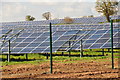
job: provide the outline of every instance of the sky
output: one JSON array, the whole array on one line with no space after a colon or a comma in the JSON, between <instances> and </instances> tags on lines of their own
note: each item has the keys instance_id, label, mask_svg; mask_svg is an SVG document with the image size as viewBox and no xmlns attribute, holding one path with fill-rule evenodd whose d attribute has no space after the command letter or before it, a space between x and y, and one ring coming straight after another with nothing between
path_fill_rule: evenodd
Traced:
<instances>
[{"instance_id":1,"label":"sky","mask_svg":"<svg viewBox=\"0 0 120 80\"><path fill-rule=\"evenodd\" d=\"M43 13L47 12L51 12L52 16L52 19L59 18L57 19L67 17L75 18L78 17L94 15L95 16L100 16L101 14L96 11L95 8L95 1L97 0L0 0L0 22L12 22L21 21L25 21L25 17L26 15L30 15L36 18L35 20L37 21L41 20L45 20L44 19L42 16Z\"/></svg>"}]
</instances>

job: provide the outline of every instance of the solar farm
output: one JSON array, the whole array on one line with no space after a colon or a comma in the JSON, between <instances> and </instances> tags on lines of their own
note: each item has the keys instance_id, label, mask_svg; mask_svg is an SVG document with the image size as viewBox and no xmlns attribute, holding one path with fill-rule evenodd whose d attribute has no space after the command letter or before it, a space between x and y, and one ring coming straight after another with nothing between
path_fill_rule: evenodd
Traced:
<instances>
[{"instance_id":1,"label":"solar farm","mask_svg":"<svg viewBox=\"0 0 120 80\"><path fill-rule=\"evenodd\" d=\"M25 55L34 54L47 55L47 57L50 53L51 48L50 43L50 24L51 22L52 36L52 53L57 55L57 53L61 54L66 53L68 52L68 56L74 58L70 52L78 53L79 57L77 58L82 58L82 56L85 57L84 55L84 51L91 50L91 51L94 50L99 49L103 54L104 52L104 50L111 50L111 24L109 23L102 23L106 21L106 18L104 17L93 17L91 18L73 18L74 22L71 24L65 24L63 20L63 19L52 20L34 21L30 21L12 22L6 22L0 23L0 38L1 40L0 45L1 49L0 50L0 54L5 55L10 58L11 55L16 55L27 54ZM116 23L113 23L113 47L114 52L118 50L119 53L120 45L120 23L118 22L114 22ZM120 19L120 18L119 14L118 16L112 16L111 19ZM102 55L103 57L105 56L103 55Z\"/></svg>"},{"instance_id":2,"label":"solar farm","mask_svg":"<svg viewBox=\"0 0 120 80\"><path fill-rule=\"evenodd\" d=\"M111 48L110 37L110 25L109 23L101 24L79 24L61 25L55 25L56 22L55 21L51 22L53 25L52 26L52 33L53 43L52 41L53 48L53 52L56 52L62 50L66 51L75 50L80 50L80 41L82 40L83 49L100 49ZM49 53L50 51L49 40L50 42L49 24L47 24L51 21L46 22L46 24L44 24L43 24L39 21L35 21L31 22L27 21L29 22L19 22L3 23L1 29L2 34L1 41L2 39L1 46L1 53L3 53L3 54L8 52L8 40L10 40L11 44L11 54L31 53ZM120 36L120 28L119 23L114 23L113 35L114 41L114 48L120 48ZM79 18L76 22L80 21L82 22ZM93 19L94 21L94 18ZM90 20L91 22L91 19ZM89 23L89 20L88 21Z\"/></svg>"}]
</instances>

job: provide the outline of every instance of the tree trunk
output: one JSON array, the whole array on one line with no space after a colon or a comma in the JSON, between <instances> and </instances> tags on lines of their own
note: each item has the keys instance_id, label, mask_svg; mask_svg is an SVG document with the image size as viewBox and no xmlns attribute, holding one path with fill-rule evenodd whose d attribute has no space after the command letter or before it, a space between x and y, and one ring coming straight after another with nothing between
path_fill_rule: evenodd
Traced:
<instances>
[{"instance_id":1,"label":"tree trunk","mask_svg":"<svg viewBox=\"0 0 120 80\"><path fill-rule=\"evenodd\" d=\"M109 15L106 15L106 18L108 22L110 22L110 18Z\"/></svg>"}]
</instances>

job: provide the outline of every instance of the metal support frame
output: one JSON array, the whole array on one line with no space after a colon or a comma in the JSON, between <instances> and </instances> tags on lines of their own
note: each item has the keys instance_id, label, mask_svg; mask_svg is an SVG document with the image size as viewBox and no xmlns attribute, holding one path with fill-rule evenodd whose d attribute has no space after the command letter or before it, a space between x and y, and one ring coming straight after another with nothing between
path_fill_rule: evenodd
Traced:
<instances>
[{"instance_id":1,"label":"metal support frame","mask_svg":"<svg viewBox=\"0 0 120 80\"><path fill-rule=\"evenodd\" d=\"M4 37L3 43L6 44L4 43L8 42L8 40L10 40L14 38L15 36L18 37L19 35L24 29L18 32L18 33L13 35L7 40L6 41ZM3 46L3 45L4 44L0 45ZM1 38L2 38L2 37L1 36Z\"/></svg>"},{"instance_id":2,"label":"metal support frame","mask_svg":"<svg viewBox=\"0 0 120 80\"><path fill-rule=\"evenodd\" d=\"M83 57L83 43L82 45L83 42L81 38L80 43L80 57Z\"/></svg>"},{"instance_id":3,"label":"metal support frame","mask_svg":"<svg viewBox=\"0 0 120 80\"><path fill-rule=\"evenodd\" d=\"M110 33L111 37L111 54L112 56L111 55L112 61L112 69L114 69L114 61L113 48L113 20L111 20L111 35Z\"/></svg>"},{"instance_id":4,"label":"metal support frame","mask_svg":"<svg viewBox=\"0 0 120 80\"><path fill-rule=\"evenodd\" d=\"M5 38L2 40L5 40L7 36L11 31L12 33L12 29L10 30L6 33L0 37L0 39Z\"/></svg>"},{"instance_id":5,"label":"metal support frame","mask_svg":"<svg viewBox=\"0 0 120 80\"><path fill-rule=\"evenodd\" d=\"M50 26L50 72L52 75L53 71L52 65L53 67L52 58L52 25L51 22L49 28Z\"/></svg>"},{"instance_id":6,"label":"metal support frame","mask_svg":"<svg viewBox=\"0 0 120 80\"><path fill-rule=\"evenodd\" d=\"M74 35L71 37L70 37L68 41L67 41L63 44L62 45L62 46L58 49L62 48L63 45L64 47L64 45L69 43L70 40L71 42L73 38L74 39L73 41L72 47L73 45L74 47L75 41L74 40L76 40L76 39L78 35L77 34L81 31L79 30L76 34L77 35ZM69 49L69 47L66 48L68 49L67 52ZM78 39L78 41L79 41L79 40Z\"/></svg>"}]
</instances>

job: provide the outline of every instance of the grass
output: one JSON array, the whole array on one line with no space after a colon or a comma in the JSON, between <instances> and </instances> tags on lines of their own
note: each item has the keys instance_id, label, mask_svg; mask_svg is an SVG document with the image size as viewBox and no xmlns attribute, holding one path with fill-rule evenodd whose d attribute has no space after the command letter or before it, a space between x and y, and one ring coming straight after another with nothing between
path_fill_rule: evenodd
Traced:
<instances>
[{"instance_id":1,"label":"grass","mask_svg":"<svg viewBox=\"0 0 120 80\"><path fill-rule=\"evenodd\" d=\"M2 62L2 65L11 65L24 64L40 64L44 62L47 62L49 60L35 60L33 61L24 61L20 62L16 61L6 62L8 61Z\"/></svg>"},{"instance_id":2,"label":"grass","mask_svg":"<svg viewBox=\"0 0 120 80\"><path fill-rule=\"evenodd\" d=\"M78 60L90 60L101 59L108 58L106 56L98 57L64 57L66 56L57 57L59 56L55 57L54 56L53 60L62 60L60 61L65 60L69 60L73 61Z\"/></svg>"},{"instance_id":3,"label":"grass","mask_svg":"<svg viewBox=\"0 0 120 80\"><path fill-rule=\"evenodd\" d=\"M45 59L47 58L46 57L42 55L36 54L28 54L28 59L27 61L25 55L21 56L20 54L20 56L16 56L12 55L11 56L10 55L11 59L15 59L10 62L7 61L7 56L5 55L0 55L0 58L4 59L6 61L0 61L0 64L3 65L9 65L22 64L38 64L49 61Z\"/></svg>"},{"instance_id":4,"label":"grass","mask_svg":"<svg viewBox=\"0 0 120 80\"><path fill-rule=\"evenodd\" d=\"M27 54L28 55L28 59L46 59L46 57L42 55L36 54ZM17 56L18 55L14 56L16 55L12 55L9 57L16 59L26 59L26 54L23 55ZM0 58L6 59L8 57L5 55L0 55Z\"/></svg>"},{"instance_id":5,"label":"grass","mask_svg":"<svg viewBox=\"0 0 120 80\"><path fill-rule=\"evenodd\" d=\"M65 56L61 56L59 57L57 56L53 58L53 61L60 61L59 63L77 63L77 61L81 61L81 62L89 62L89 61L93 61L93 60L106 59L106 58L109 58L107 56L102 56L102 57L65 57ZM58 62L57 63L58 63Z\"/></svg>"},{"instance_id":6,"label":"grass","mask_svg":"<svg viewBox=\"0 0 120 80\"><path fill-rule=\"evenodd\" d=\"M28 60L26 60L26 56L25 55L17 56L11 55L11 59L15 59L10 62L7 62L7 58L6 60L7 56L5 55L0 55L0 58L4 59L4 61L0 61L0 64L3 65L10 65L25 64L41 64L42 63L49 62L49 58L48 60L45 58L47 57L39 54L28 54ZM59 61L63 63L75 63L77 61L87 61L96 60L105 59L111 57L111 53L109 52L105 52L105 55L109 55L107 56L103 56L89 57L80 57L70 56L72 57L66 56L53 56L53 61L58 61L59 63ZM100 55L103 53L101 52L95 52L100 50L99 49L95 49L95 50L90 51L92 50L85 50L84 55ZM120 53L114 53L114 58L120 58ZM76 52L72 51L71 54L78 54L79 56L80 52ZM56 52L58 53L52 53L55 54L61 54L61 52ZM70 54L68 52L64 52L64 54ZM116 50L116 49L113 51L118 51L120 50ZM108 51L106 48L105 51ZM87 51L89 52L86 52Z\"/></svg>"}]
</instances>

